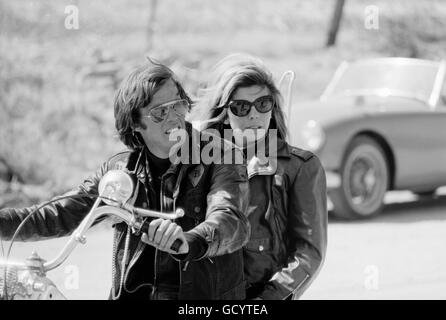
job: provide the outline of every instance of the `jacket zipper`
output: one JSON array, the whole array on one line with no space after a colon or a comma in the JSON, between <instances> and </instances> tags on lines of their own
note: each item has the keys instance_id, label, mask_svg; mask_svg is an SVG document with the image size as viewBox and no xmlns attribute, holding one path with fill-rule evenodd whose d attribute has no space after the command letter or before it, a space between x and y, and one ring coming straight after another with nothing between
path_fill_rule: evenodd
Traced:
<instances>
[{"instance_id":1,"label":"jacket zipper","mask_svg":"<svg viewBox=\"0 0 446 320\"><path fill-rule=\"evenodd\" d=\"M156 291L157 284L157 280L158 260L158 250L159 249L155 248L154 268L154 283L152 291L152 298L154 298L155 291ZM164 212L165 205L164 188L164 176L161 177L160 190L160 212Z\"/></svg>"},{"instance_id":2,"label":"jacket zipper","mask_svg":"<svg viewBox=\"0 0 446 320\"><path fill-rule=\"evenodd\" d=\"M138 244L134 254L131 259L126 270L122 270L122 272L125 271L123 282L125 284L127 277L131 270L131 269L139 258L142 253L144 246L145 248L145 242L144 244L141 240ZM138 165L142 155L142 153L141 153L138 158L137 162L135 166L135 173L136 173ZM146 196L148 197L148 193L145 185L144 183L144 187L146 192ZM139 190L138 183L139 185L140 181L137 181L137 185L136 190ZM149 182L151 182L152 178L150 174L149 175ZM130 233L130 230L127 231ZM136 197L138 196L137 194Z\"/></svg>"},{"instance_id":3,"label":"jacket zipper","mask_svg":"<svg viewBox=\"0 0 446 320\"><path fill-rule=\"evenodd\" d=\"M130 235L131 229L129 225L127 228L127 232L124 247L124 252L120 268L120 273L119 286L118 293L115 293L115 288L113 288L113 300L115 300L119 298L121 294L122 290L125 285L126 279L128 272L126 269L127 265L128 255L130 240ZM113 285L114 287L114 283L113 281ZM122 237L118 238L121 239Z\"/></svg>"},{"instance_id":4,"label":"jacket zipper","mask_svg":"<svg viewBox=\"0 0 446 320\"><path fill-rule=\"evenodd\" d=\"M123 235L122 231L115 240L113 244L113 248L112 265L112 299L115 300L119 297L116 294L116 289L115 284L118 279L116 279L116 260L117 248L123 236ZM121 276L122 270L120 270L120 274ZM120 269L121 269L119 265L118 267ZM116 229L115 232L118 232Z\"/></svg>"},{"instance_id":5,"label":"jacket zipper","mask_svg":"<svg viewBox=\"0 0 446 320\"><path fill-rule=\"evenodd\" d=\"M146 244L144 242L140 241L136 247L135 251L131 259L127 269L126 272L125 276L124 283L127 281L127 277L134 264L136 263L141 255ZM148 196L147 188L144 186L146 192L146 196ZM150 182L152 178L152 177L150 175L149 180ZM138 190L139 190L138 186L137 189Z\"/></svg>"}]
</instances>

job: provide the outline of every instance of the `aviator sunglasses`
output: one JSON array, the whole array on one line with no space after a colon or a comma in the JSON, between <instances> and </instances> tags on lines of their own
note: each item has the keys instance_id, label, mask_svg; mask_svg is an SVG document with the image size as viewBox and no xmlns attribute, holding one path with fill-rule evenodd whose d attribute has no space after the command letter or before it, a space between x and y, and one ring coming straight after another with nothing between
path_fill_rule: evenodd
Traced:
<instances>
[{"instance_id":1,"label":"aviator sunglasses","mask_svg":"<svg viewBox=\"0 0 446 320\"><path fill-rule=\"evenodd\" d=\"M190 105L188 101L184 99L172 101L160 105L150 110L148 115L144 116L150 118L153 122L158 123L164 121L167 117L171 108L178 116L185 117L190 107Z\"/></svg>"},{"instance_id":2,"label":"aviator sunglasses","mask_svg":"<svg viewBox=\"0 0 446 320\"><path fill-rule=\"evenodd\" d=\"M274 103L274 98L270 95L266 95L268 96L263 96L258 98L252 102L245 100L232 100L226 105L232 112L235 116L242 117L248 115L250 112L253 105L259 113L266 113L272 110Z\"/></svg>"}]
</instances>

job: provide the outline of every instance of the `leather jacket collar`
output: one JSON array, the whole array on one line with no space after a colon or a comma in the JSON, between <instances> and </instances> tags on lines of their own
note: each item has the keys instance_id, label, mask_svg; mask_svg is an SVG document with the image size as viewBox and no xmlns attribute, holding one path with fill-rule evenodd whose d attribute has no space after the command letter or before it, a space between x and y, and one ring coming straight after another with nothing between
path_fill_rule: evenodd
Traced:
<instances>
[{"instance_id":1,"label":"leather jacket collar","mask_svg":"<svg viewBox=\"0 0 446 320\"><path fill-rule=\"evenodd\" d=\"M283 140L277 137L277 143L276 152L269 150L269 154L268 161L266 161L255 156L248 160L247 166L248 178L250 178L256 175L275 175L277 168L277 162L279 158L291 158L290 151L288 144ZM267 140L265 144L267 149L269 148L269 144Z\"/></svg>"}]
</instances>

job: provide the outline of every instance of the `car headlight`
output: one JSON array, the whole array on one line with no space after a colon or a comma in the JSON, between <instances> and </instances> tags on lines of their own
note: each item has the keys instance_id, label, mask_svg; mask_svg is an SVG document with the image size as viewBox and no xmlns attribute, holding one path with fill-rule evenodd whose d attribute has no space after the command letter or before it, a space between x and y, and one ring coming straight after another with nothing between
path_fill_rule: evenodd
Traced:
<instances>
[{"instance_id":1,"label":"car headlight","mask_svg":"<svg viewBox=\"0 0 446 320\"><path fill-rule=\"evenodd\" d=\"M305 125L302 130L302 137L305 144L306 149L313 152L317 152L322 146L325 141L325 134L322 128L317 121L313 120L309 120Z\"/></svg>"}]
</instances>

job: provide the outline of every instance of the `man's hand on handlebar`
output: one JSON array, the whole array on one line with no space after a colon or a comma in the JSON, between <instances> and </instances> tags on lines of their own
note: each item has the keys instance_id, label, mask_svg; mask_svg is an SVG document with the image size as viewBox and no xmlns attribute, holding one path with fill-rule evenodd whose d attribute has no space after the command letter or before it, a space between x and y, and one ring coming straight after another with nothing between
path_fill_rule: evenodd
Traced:
<instances>
[{"instance_id":1,"label":"man's hand on handlebar","mask_svg":"<svg viewBox=\"0 0 446 320\"><path fill-rule=\"evenodd\" d=\"M182 228L173 221L160 218L150 221L147 233L143 233L142 237L142 241L150 245L155 247L160 250L173 254L183 254L188 253L189 247L184 235ZM171 249L172 246L178 238L182 243L177 252Z\"/></svg>"}]
</instances>

